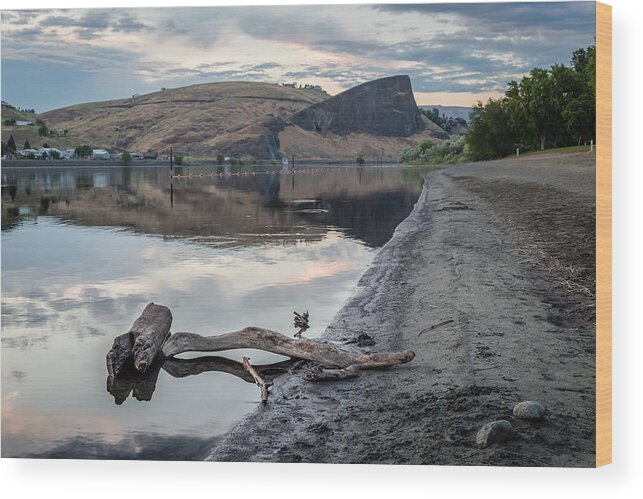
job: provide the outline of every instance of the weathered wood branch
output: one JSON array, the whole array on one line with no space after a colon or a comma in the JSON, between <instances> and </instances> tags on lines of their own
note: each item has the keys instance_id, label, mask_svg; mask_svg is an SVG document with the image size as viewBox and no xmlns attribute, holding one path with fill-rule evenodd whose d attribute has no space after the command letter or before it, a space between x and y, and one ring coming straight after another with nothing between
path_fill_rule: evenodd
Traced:
<instances>
[{"instance_id":1,"label":"weathered wood branch","mask_svg":"<svg viewBox=\"0 0 643 499\"><path fill-rule=\"evenodd\" d=\"M115 377L125 372L128 368L133 367L140 372L145 372L149 366L153 364L159 353L164 342L168 336L172 321L172 314L167 307L150 303L145 308L140 316L134 323L128 332L115 338L113 345L106 357L107 370L110 375Z\"/></svg>"},{"instance_id":2,"label":"weathered wood branch","mask_svg":"<svg viewBox=\"0 0 643 499\"><path fill-rule=\"evenodd\" d=\"M298 329L294 336L297 338L301 338L303 332L305 332L309 327L309 313L307 310L304 314L300 314L295 311L293 313L295 317L294 320L294 327Z\"/></svg>"},{"instance_id":3,"label":"weathered wood branch","mask_svg":"<svg viewBox=\"0 0 643 499\"><path fill-rule=\"evenodd\" d=\"M309 381L335 381L353 378L358 376L359 372L359 366L353 365L348 367L339 369L312 368L304 377Z\"/></svg>"},{"instance_id":4,"label":"weathered wood branch","mask_svg":"<svg viewBox=\"0 0 643 499\"><path fill-rule=\"evenodd\" d=\"M268 398L268 385L255 369L251 365L248 358L244 356L242 360L243 368L250 373L255 382L260 389L261 402L265 404Z\"/></svg>"},{"instance_id":5,"label":"weathered wood branch","mask_svg":"<svg viewBox=\"0 0 643 499\"><path fill-rule=\"evenodd\" d=\"M249 348L263 350L293 358L305 359L329 368L344 368L355 366L360 369L368 369L381 368L408 362L414 358L415 354L411 351L385 353L357 354L351 353L336 346L304 338L300 339L292 339L274 331L257 327L247 327L242 330L215 336L204 337L193 333L177 333L171 336L164 344L162 348L162 355L166 358L186 352L214 352L228 350Z\"/></svg>"}]
</instances>

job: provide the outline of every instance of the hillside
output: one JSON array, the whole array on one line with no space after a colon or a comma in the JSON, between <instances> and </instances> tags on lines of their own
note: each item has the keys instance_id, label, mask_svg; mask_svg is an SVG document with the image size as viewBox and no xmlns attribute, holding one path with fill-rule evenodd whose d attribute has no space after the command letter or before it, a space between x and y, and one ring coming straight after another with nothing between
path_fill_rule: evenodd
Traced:
<instances>
[{"instance_id":1,"label":"hillside","mask_svg":"<svg viewBox=\"0 0 643 499\"><path fill-rule=\"evenodd\" d=\"M151 150L164 154L172 144L175 151L189 154L191 158L215 158L218 154L243 159L279 159L285 155L294 155L301 159L354 159L360 155L369 160L379 157L396 161L402 151L415 146L427 138L442 140L449 138L447 133L418 112L409 76L399 75L368 82L331 97L323 91L292 88L274 84L249 82L227 82L204 84L166 90L124 99L75 105L32 116L45 121L50 130L66 130L63 136L39 137L37 125L26 127L3 126L2 139L6 142L11 132L19 147L27 137L31 144L38 146L45 141L53 147L66 148L84 144L116 151L144 152Z\"/></svg>"},{"instance_id":2,"label":"hillside","mask_svg":"<svg viewBox=\"0 0 643 499\"><path fill-rule=\"evenodd\" d=\"M136 152L151 150L164 151L171 145L186 151L190 147L190 155L211 157L219 153L242 156L270 157L271 133L264 123L273 118L285 118L310 105L325 99L328 95L321 91L288 88L273 84L245 82L224 82L197 85L167 90L120 100L77 105L46 112L42 116L50 126L68 129L70 135L76 137L78 142Z\"/></svg>"},{"instance_id":3,"label":"hillside","mask_svg":"<svg viewBox=\"0 0 643 499\"><path fill-rule=\"evenodd\" d=\"M44 137L39 135L37 120L42 119L40 115L33 113L29 113L19 110L7 103L3 102L1 108L1 128L2 132L1 137L3 142L6 144L12 135L18 148L22 148L27 139L32 147L39 147L45 142L54 147L61 149L67 149L69 141L67 137ZM31 122L31 125L6 124L5 120L15 120L18 122Z\"/></svg>"},{"instance_id":4,"label":"hillside","mask_svg":"<svg viewBox=\"0 0 643 499\"><path fill-rule=\"evenodd\" d=\"M449 134L420 114L415 101L409 76L398 75L367 82L300 111L290 118L278 136L282 152L306 158L355 158L359 155L368 158L383 156L387 160L397 160L402 151L419 143L426 138L447 139Z\"/></svg>"}]
</instances>

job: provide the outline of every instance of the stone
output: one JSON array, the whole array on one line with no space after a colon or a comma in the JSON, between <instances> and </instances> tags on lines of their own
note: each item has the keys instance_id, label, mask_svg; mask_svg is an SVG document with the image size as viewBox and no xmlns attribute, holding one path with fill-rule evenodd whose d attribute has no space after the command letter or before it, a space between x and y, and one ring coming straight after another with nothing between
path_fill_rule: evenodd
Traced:
<instances>
[{"instance_id":1,"label":"stone","mask_svg":"<svg viewBox=\"0 0 643 499\"><path fill-rule=\"evenodd\" d=\"M476 439L476 444L482 447L486 447L493 444L505 442L513 439L515 435L512 424L506 420L498 420L486 424L477 432Z\"/></svg>"},{"instance_id":2,"label":"stone","mask_svg":"<svg viewBox=\"0 0 643 499\"><path fill-rule=\"evenodd\" d=\"M544 419L545 409L543 405L536 401L524 401L515 405L513 409L513 416L518 419L528 420L533 421Z\"/></svg>"},{"instance_id":3,"label":"stone","mask_svg":"<svg viewBox=\"0 0 643 499\"><path fill-rule=\"evenodd\" d=\"M291 122L306 130L321 133L330 133L343 136L355 133L364 133L378 136L407 137L423 131L425 126L413 95L410 78L406 75L398 75L368 82L350 89L298 112L290 118Z\"/></svg>"}]
</instances>

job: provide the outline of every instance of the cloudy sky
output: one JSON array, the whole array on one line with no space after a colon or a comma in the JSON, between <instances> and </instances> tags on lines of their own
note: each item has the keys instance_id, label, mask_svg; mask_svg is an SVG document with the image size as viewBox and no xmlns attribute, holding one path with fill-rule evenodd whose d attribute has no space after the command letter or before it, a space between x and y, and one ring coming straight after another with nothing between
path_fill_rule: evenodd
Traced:
<instances>
[{"instance_id":1,"label":"cloudy sky","mask_svg":"<svg viewBox=\"0 0 643 499\"><path fill-rule=\"evenodd\" d=\"M569 62L572 50L592 44L595 36L594 2L445 4L221 7L2 11L2 99L20 107L33 107L39 112L80 102L119 98L169 87L227 80L315 83L334 94L368 80L395 74L410 74L418 104L470 105L503 92L508 81L519 78L533 67Z\"/></svg>"}]
</instances>

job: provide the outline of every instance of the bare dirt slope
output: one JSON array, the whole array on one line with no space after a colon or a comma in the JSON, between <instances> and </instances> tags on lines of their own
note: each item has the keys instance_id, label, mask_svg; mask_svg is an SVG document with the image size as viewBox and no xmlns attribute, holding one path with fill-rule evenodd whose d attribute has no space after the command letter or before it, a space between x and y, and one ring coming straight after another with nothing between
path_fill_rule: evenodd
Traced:
<instances>
[{"instance_id":1,"label":"bare dirt slope","mask_svg":"<svg viewBox=\"0 0 643 499\"><path fill-rule=\"evenodd\" d=\"M425 188L413 212L400 226L360 281L356 292L329 327L324 339L359 349L354 342L365 331L375 342L361 348L375 351L413 349L417 356L412 363L392 369L360 373L357 379L325 384L305 383L297 375L277 380L267 407L261 407L216 445L210 460L360 463L557 466L592 466L594 462L594 266L594 156L586 155L554 159L507 160L458 166L427 174ZM475 445L475 433L485 423L499 419L510 419L518 433L516 440L482 449ZM538 400L547 407L546 419L536 424L512 419L512 406L523 400Z\"/></svg>"},{"instance_id":2,"label":"bare dirt slope","mask_svg":"<svg viewBox=\"0 0 643 499\"><path fill-rule=\"evenodd\" d=\"M330 158L345 159L355 159L360 155L369 162L380 157L387 162L398 162L403 151L409 148L415 147L424 140L431 140L435 142L441 142L449 137L446 132L425 117L420 117L424 127L422 131L406 137L398 137L360 133L353 133L346 135L340 135L332 133L322 133L305 130L295 125L287 124L279 134L279 138L281 149L288 157L294 155L301 159L326 159Z\"/></svg>"},{"instance_id":3,"label":"bare dirt slope","mask_svg":"<svg viewBox=\"0 0 643 499\"><path fill-rule=\"evenodd\" d=\"M218 152L235 154L240 157L246 152L250 154L261 152L251 150L246 144L262 144L262 136L268 132L264 125L265 121L274 118L285 118L302 109L329 97L323 91L288 88L275 84L248 82L220 82L171 89L119 100L77 105L50 111L42 115L49 127L69 129L69 137L74 137L77 142L137 152L151 150L165 150L171 143L183 149L190 147L192 155L214 155Z\"/></svg>"}]
</instances>

